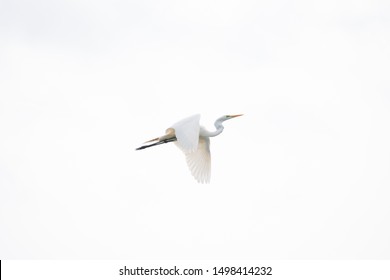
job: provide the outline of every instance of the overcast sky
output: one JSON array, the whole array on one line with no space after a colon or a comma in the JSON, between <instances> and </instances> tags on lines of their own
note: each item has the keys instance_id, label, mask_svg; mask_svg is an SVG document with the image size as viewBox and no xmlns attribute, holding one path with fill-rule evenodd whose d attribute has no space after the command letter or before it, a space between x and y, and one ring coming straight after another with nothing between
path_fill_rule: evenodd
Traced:
<instances>
[{"instance_id":1,"label":"overcast sky","mask_svg":"<svg viewBox=\"0 0 390 280\"><path fill-rule=\"evenodd\" d=\"M372 259L390 258L390 84L390 1L125 1L16 1L2 0L0 6L0 258L31 259L45 258L96 259ZM205 185L196 183L187 168L183 154L172 143L140 151L133 150L146 140L162 135L171 124L195 113L202 113L201 123L212 130L214 120L222 115L244 113L243 117L226 122L223 134L211 139L212 169L211 184Z\"/></svg>"}]
</instances>

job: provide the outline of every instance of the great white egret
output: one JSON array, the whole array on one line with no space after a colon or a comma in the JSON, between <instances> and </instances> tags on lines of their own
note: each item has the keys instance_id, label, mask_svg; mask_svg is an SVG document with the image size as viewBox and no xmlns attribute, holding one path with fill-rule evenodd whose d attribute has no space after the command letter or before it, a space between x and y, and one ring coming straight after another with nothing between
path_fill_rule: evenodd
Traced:
<instances>
[{"instance_id":1,"label":"great white egret","mask_svg":"<svg viewBox=\"0 0 390 280\"><path fill-rule=\"evenodd\" d=\"M222 133L224 126L221 124L225 121L242 115L243 114L233 115L225 115L217 119L214 124L216 128L216 130L212 132L208 131L203 127L199 125L200 115L198 114L186 118L174 124L166 130L166 134L164 135L145 142L146 143L154 142L155 143L144 145L135 150L140 150L154 146L171 142L173 142L185 153L187 164L194 178L200 183L209 183L211 174L211 168L210 143L209 137L214 137Z\"/></svg>"}]
</instances>

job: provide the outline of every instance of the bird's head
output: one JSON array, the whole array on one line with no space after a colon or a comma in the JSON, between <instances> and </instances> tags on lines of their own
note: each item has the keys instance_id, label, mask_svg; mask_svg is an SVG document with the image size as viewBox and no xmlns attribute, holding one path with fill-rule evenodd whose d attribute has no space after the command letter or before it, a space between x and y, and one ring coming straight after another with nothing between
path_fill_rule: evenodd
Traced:
<instances>
[{"instance_id":1,"label":"bird's head","mask_svg":"<svg viewBox=\"0 0 390 280\"><path fill-rule=\"evenodd\" d=\"M225 115L217 119L214 124L217 128L218 130L218 128L223 129L222 123L227 120L229 120L236 117L242 116L244 114L239 114L235 115Z\"/></svg>"},{"instance_id":2,"label":"bird's head","mask_svg":"<svg viewBox=\"0 0 390 280\"><path fill-rule=\"evenodd\" d=\"M244 114L239 114L235 115L226 115L221 118L224 118L224 120L228 120L236 117L242 116Z\"/></svg>"},{"instance_id":3,"label":"bird's head","mask_svg":"<svg viewBox=\"0 0 390 280\"><path fill-rule=\"evenodd\" d=\"M242 116L244 114L238 114L236 115L224 115L216 120L215 125L220 124L225 121L228 120L229 120L236 117Z\"/></svg>"}]
</instances>

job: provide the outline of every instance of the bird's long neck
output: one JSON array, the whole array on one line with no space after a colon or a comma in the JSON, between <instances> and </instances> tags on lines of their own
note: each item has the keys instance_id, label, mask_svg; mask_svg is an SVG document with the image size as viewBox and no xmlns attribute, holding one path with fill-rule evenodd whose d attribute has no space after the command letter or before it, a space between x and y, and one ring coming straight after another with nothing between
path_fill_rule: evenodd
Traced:
<instances>
[{"instance_id":1,"label":"bird's long neck","mask_svg":"<svg viewBox=\"0 0 390 280\"><path fill-rule=\"evenodd\" d=\"M214 124L214 125L216 129L215 131L210 131L204 130L202 134L204 135L202 136L213 137L214 137L222 133L224 128L224 126L222 124L223 120L217 119Z\"/></svg>"}]
</instances>

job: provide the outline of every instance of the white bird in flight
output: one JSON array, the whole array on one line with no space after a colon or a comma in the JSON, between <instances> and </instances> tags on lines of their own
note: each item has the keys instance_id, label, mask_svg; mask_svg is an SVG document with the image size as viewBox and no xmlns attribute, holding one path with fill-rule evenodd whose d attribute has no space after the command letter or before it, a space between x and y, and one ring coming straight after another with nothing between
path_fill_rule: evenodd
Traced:
<instances>
[{"instance_id":1,"label":"white bird in flight","mask_svg":"<svg viewBox=\"0 0 390 280\"><path fill-rule=\"evenodd\" d=\"M210 143L209 137L214 137L222 133L224 127L222 123L227 120L237 117L242 116L242 114L234 115L225 115L217 119L214 124L217 130L211 132L206 130L205 128L199 125L200 113L186 118L174 124L166 130L166 134L164 135L145 142L146 143L154 142L155 143L141 146L135 150L140 150L157 145L173 142L183 151L186 157L187 164L194 178L200 183L209 183L211 175L211 168Z\"/></svg>"}]
</instances>

